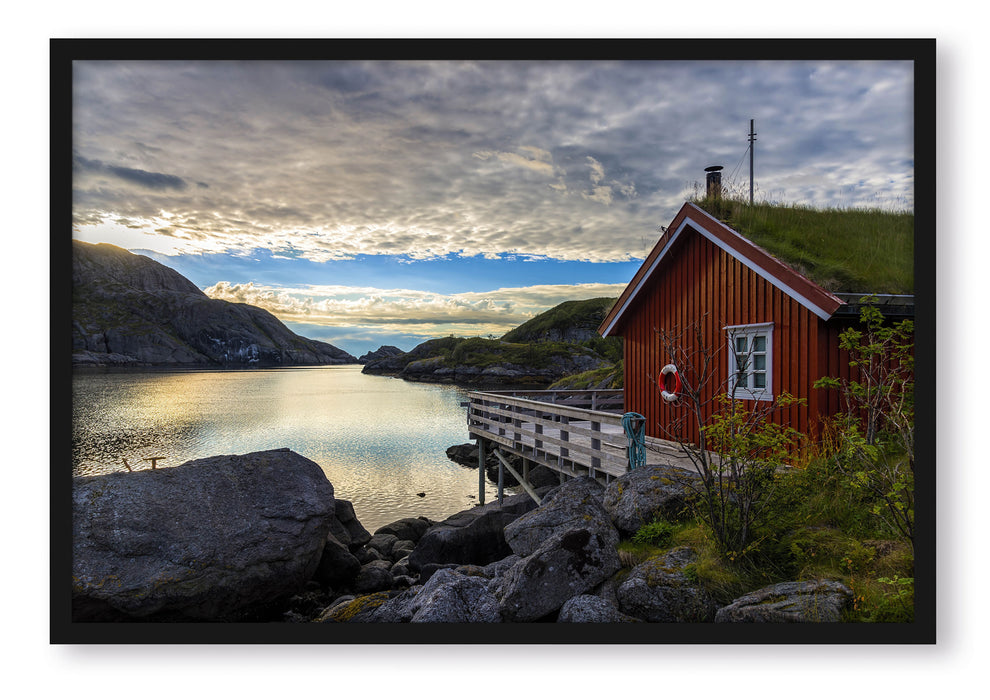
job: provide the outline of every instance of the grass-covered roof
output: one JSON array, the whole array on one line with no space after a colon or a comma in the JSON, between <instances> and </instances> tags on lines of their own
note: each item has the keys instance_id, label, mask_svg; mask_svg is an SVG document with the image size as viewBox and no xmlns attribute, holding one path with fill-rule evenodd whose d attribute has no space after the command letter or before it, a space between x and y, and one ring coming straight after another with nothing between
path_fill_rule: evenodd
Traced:
<instances>
[{"instance_id":1,"label":"grass-covered roof","mask_svg":"<svg viewBox=\"0 0 990 700\"><path fill-rule=\"evenodd\" d=\"M704 199L693 202L751 241L828 291L841 292L891 294L914 294L914 214L909 212L894 212L877 209L825 209L764 203L750 205L748 201L733 199Z\"/></svg>"}]
</instances>

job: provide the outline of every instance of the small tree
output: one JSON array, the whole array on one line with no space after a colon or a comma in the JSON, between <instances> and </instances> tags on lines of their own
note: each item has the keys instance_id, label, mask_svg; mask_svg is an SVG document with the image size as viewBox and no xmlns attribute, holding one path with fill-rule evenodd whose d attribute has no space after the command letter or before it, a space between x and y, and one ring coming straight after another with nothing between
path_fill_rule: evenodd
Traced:
<instances>
[{"instance_id":1,"label":"small tree","mask_svg":"<svg viewBox=\"0 0 990 700\"><path fill-rule=\"evenodd\" d=\"M908 319L888 327L873 297L864 297L860 318L863 329L851 328L840 334L840 346L849 352L852 377L848 379L825 377L816 382L815 387L839 390L845 407L845 413L836 419L838 442L834 462L854 487L865 491L876 501L872 512L913 542L914 526L914 389L913 322Z\"/></svg>"},{"instance_id":2,"label":"small tree","mask_svg":"<svg viewBox=\"0 0 990 700\"><path fill-rule=\"evenodd\" d=\"M681 411L670 427L661 426L661 430L680 445L682 452L690 459L699 477L700 485L695 487L698 515L708 524L721 551L733 559L746 553L751 547L754 533L766 513L778 481L777 472L800 437L796 430L772 419L782 410L802 400L783 393L768 401L740 401L729 396L726 383L719 380L719 358L725 343L714 349L708 345L698 325L683 331L656 330L664 352L678 368L683 387L677 403ZM684 440L683 431L693 421L699 437L697 444Z\"/></svg>"}]
</instances>

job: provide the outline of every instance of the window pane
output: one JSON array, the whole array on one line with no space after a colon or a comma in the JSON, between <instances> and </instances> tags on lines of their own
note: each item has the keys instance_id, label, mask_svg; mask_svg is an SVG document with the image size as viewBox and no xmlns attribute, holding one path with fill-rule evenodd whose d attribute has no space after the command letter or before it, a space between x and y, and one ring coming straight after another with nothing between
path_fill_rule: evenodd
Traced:
<instances>
[{"instance_id":1,"label":"window pane","mask_svg":"<svg viewBox=\"0 0 990 700\"><path fill-rule=\"evenodd\" d=\"M744 336L742 337L738 337L735 339L736 349L736 353L746 353L748 349L748 338Z\"/></svg>"},{"instance_id":2,"label":"window pane","mask_svg":"<svg viewBox=\"0 0 990 700\"><path fill-rule=\"evenodd\" d=\"M766 377L765 373L756 373L752 375L753 377L754 388L766 388Z\"/></svg>"},{"instance_id":3,"label":"window pane","mask_svg":"<svg viewBox=\"0 0 990 700\"><path fill-rule=\"evenodd\" d=\"M737 375L736 387L748 388L748 377L747 373L743 372L739 372Z\"/></svg>"},{"instance_id":4,"label":"window pane","mask_svg":"<svg viewBox=\"0 0 990 700\"><path fill-rule=\"evenodd\" d=\"M754 370L760 371L764 371L767 369L766 364L766 355L753 355L753 366Z\"/></svg>"},{"instance_id":5,"label":"window pane","mask_svg":"<svg viewBox=\"0 0 990 700\"><path fill-rule=\"evenodd\" d=\"M766 336L761 335L753 337L753 352L766 352Z\"/></svg>"}]
</instances>

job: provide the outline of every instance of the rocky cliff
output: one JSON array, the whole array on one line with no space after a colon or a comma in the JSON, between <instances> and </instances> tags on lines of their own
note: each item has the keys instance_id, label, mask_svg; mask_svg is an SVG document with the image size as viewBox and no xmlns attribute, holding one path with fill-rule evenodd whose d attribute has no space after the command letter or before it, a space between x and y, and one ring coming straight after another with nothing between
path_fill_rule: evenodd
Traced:
<instances>
[{"instance_id":1,"label":"rocky cliff","mask_svg":"<svg viewBox=\"0 0 990 700\"><path fill-rule=\"evenodd\" d=\"M357 358L329 344L301 337L291 331L270 313L257 307L209 298L192 283L177 272L151 259L108 244L91 244L73 241L73 362L77 365L260 366L337 364L357 363Z\"/></svg>"}]
</instances>

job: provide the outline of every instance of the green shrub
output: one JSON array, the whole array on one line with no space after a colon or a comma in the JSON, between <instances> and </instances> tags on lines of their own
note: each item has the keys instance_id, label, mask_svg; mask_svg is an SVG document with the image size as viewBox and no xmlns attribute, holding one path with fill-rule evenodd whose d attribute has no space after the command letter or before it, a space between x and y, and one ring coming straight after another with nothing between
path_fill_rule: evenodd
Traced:
<instances>
[{"instance_id":1,"label":"green shrub","mask_svg":"<svg viewBox=\"0 0 990 700\"><path fill-rule=\"evenodd\" d=\"M637 544L646 544L658 547L667 547L671 543L675 531L675 527L669 523L661 520L656 520L642 526L632 537L632 541Z\"/></svg>"}]
</instances>

